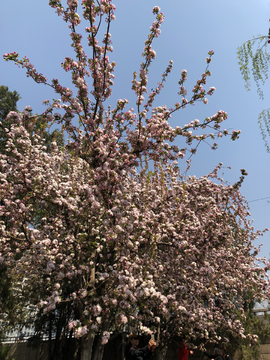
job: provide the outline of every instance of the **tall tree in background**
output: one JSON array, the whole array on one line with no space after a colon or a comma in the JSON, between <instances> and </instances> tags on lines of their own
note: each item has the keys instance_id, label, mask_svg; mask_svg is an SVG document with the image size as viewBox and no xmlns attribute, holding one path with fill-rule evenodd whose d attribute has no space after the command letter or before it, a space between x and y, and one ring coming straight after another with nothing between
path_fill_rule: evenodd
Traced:
<instances>
[{"instance_id":1,"label":"tall tree in background","mask_svg":"<svg viewBox=\"0 0 270 360\"><path fill-rule=\"evenodd\" d=\"M9 112L12 111L18 111L17 107L17 103L21 97L17 91L12 91L14 92L9 91L7 86L1 85L0 88L0 122L1 120L0 129L0 151L2 154L5 150L6 141L7 137L6 129L10 130L10 123L6 123L6 118Z\"/></svg>"},{"instance_id":2,"label":"tall tree in background","mask_svg":"<svg viewBox=\"0 0 270 360\"><path fill-rule=\"evenodd\" d=\"M18 92L16 91L12 91L14 92L9 91L7 86L0 85L0 115L1 121L5 120L7 116L10 111L17 111L17 103L21 98Z\"/></svg>"},{"instance_id":3,"label":"tall tree in background","mask_svg":"<svg viewBox=\"0 0 270 360\"><path fill-rule=\"evenodd\" d=\"M6 132L10 130L12 124L11 120L7 119L7 116L11 111L18 112L17 103L21 98L19 93L16 91L10 92L7 86L1 85L0 88L0 147L0 153L5 153L6 149L5 148L8 137L8 132ZM25 120L24 125L32 136L34 134L39 134L44 140L44 144L49 152L50 145L52 141L56 141L59 146L64 146L64 140L63 133L57 129L51 132L50 132L48 127L48 123L44 117L35 115L34 117L32 114L32 109L27 106L25 110L29 116Z\"/></svg>"},{"instance_id":4,"label":"tall tree in background","mask_svg":"<svg viewBox=\"0 0 270 360\"><path fill-rule=\"evenodd\" d=\"M7 322L8 322L12 328L16 323L16 319L15 321L17 311L16 300L17 300L13 292L11 279L7 275L7 269L4 264L0 264L0 291L1 313L0 317L1 321L0 332L0 338L4 336L4 333L6 329ZM17 91L10 92L7 86L2 85L0 88L0 122L1 120L0 129L0 151L2 154L5 150L6 141L6 125L5 120L7 116L10 111L18 111L17 107L17 103L21 97L20 96ZM4 326L4 319L8 319ZM17 318L19 323L22 320ZM7 128L11 129L9 125Z\"/></svg>"},{"instance_id":5,"label":"tall tree in background","mask_svg":"<svg viewBox=\"0 0 270 360\"><path fill-rule=\"evenodd\" d=\"M8 269L4 264L0 264L0 301L1 305L0 318L0 337L3 337L6 331L17 327L21 327L25 325L29 326L33 324L33 320L30 315L33 310L32 307L26 306L27 302L26 303L22 300L21 291L19 287L14 286L13 280ZM18 113L17 102L21 99L20 94L16 91L10 92L7 86L1 85L0 88L0 154L6 154L6 146L9 138L8 133L10 132L13 122L8 115L10 113ZM53 141L57 142L58 146L64 146L64 140L63 133L57 129L52 132L49 131L48 124L42 117L32 116L31 109L27 106L25 113L24 125L32 137L34 134L38 134L42 137L47 150L48 152L50 149L50 145ZM42 215L42 208L39 208L33 215L32 221L33 225L39 222ZM3 205L3 200L1 200L1 205Z\"/></svg>"},{"instance_id":6,"label":"tall tree in background","mask_svg":"<svg viewBox=\"0 0 270 360\"><path fill-rule=\"evenodd\" d=\"M257 89L258 94L261 99L264 99L264 95L262 87L268 79L269 72L270 58L270 54L267 49L270 44L270 27L268 35L259 36L255 38L244 43L238 48L237 53L239 61L240 71L242 75L245 82L245 88L249 91L251 87L251 75L255 82ZM263 110L258 116L258 122L261 132L261 134L268 153L270 149L267 137L270 136L270 108L268 108Z\"/></svg>"}]
</instances>

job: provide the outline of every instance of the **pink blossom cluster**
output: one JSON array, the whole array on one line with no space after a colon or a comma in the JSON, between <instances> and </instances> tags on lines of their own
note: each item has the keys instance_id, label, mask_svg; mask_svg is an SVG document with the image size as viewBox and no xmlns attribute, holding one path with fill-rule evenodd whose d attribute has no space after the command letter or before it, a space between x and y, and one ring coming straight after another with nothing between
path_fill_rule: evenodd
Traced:
<instances>
[{"instance_id":1,"label":"pink blossom cluster","mask_svg":"<svg viewBox=\"0 0 270 360\"><path fill-rule=\"evenodd\" d=\"M181 132L178 128L172 129L169 124L165 124L174 112L184 108L189 104L193 104L197 99L207 103L206 92L202 87L210 73L207 68L193 90L194 94L190 100L186 99L187 91L183 84L187 78L187 70L182 70L179 95L183 96L181 102L176 103L174 108L164 108L163 114L158 115L163 118L163 126L167 129L160 138L161 129L157 131L157 125L149 125L156 122L155 115L148 117L148 113L156 97L164 86L166 78L172 69L173 60L170 62L157 87L150 93L142 111L140 107L144 101L148 82L147 75L152 59L147 58L152 52L151 48L153 39L159 35L159 28L164 19L164 15L155 7L156 20L152 25L145 49L146 62L141 64L140 75L140 81L135 80L137 75L135 72L132 87L137 96L137 115L133 109L124 112L127 99L122 107L117 106L112 112L112 119L106 117L106 121L97 116L99 106L99 112L105 111L102 104L102 99L110 96L115 62L110 62L106 54L111 44L109 29L111 18L108 18L108 30L103 40L104 46L99 47L96 39L97 29L94 24L94 16L101 16L102 10L108 15L114 13L114 6L107 2L103 2L101 8L90 11L85 2L84 17L90 20L91 26L86 28L89 35L89 45L93 47L94 57L87 61L87 57L82 48L81 41L82 36L72 27L71 36L77 60L67 57L62 65L65 70L72 72L72 81L78 89L77 98L73 97L72 91L67 87L62 86L56 78L50 84L61 97L60 101L56 100L44 111L43 115L47 122L55 121L63 126L64 130L71 134L74 141L71 145L74 151L79 152L83 142L95 137L97 128L101 126L105 128L104 134L112 130L112 121L116 122L115 134L101 140L102 148L95 142L91 147L90 153L96 153L96 147L100 155L110 153L117 141L116 149L120 157L125 160L125 166L136 165L137 154L149 152L152 159L159 160L159 152L169 160L174 160L178 158L182 158L188 149L184 148L180 150L176 145L168 145L167 141L173 142L179 134L185 136L188 147L195 141L205 141L207 134L198 135L187 132ZM93 80L92 93L94 100L88 97L88 85L85 78L91 74ZM219 125L215 123L215 116L210 118L213 123L203 122L196 129L214 126L215 130ZM74 117L78 117L85 134L71 123ZM18 54L14 53L6 59L19 63ZM64 115L53 113L54 109L64 109ZM52 7L62 8L61 4L57 2L51 2ZM133 145L128 154L126 154L127 146L127 141ZM32 77L40 80L40 75L33 70ZM77 2L70 1L69 6L74 10ZM216 88L211 86L207 94L212 95ZM129 126L135 124L136 129L131 131ZM107 139L116 139L110 145ZM213 56L213 51L209 51L209 56ZM213 143L212 148L216 147L218 143ZM142 125L145 119L147 126ZM189 150L193 154L195 148ZM220 137L220 131L215 135ZM155 114L155 107L151 112ZM104 161L100 156L100 162Z\"/></svg>"},{"instance_id":2,"label":"pink blossom cluster","mask_svg":"<svg viewBox=\"0 0 270 360\"><path fill-rule=\"evenodd\" d=\"M17 66L20 66L27 69L26 73L27 77L29 77L33 78L34 81L38 83L45 83L47 82L47 78L40 73L37 73L36 69L35 69L33 63L32 65L27 57L25 57L21 60L18 59L18 53L14 52L12 53L8 53L4 54L3 58L4 56L5 61L14 61Z\"/></svg>"},{"instance_id":3,"label":"pink blossom cluster","mask_svg":"<svg viewBox=\"0 0 270 360\"><path fill-rule=\"evenodd\" d=\"M101 342L102 346L103 345L107 344L110 337L110 333L108 331L104 331L103 334Z\"/></svg>"},{"instance_id":4,"label":"pink blossom cluster","mask_svg":"<svg viewBox=\"0 0 270 360\"><path fill-rule=\"evenodd\" d=\"M52 294L39 302L45 312L52 311L61 303L71 302L75 308L83 308L81 316L69 322L69 329L74 328L75 337L85 336L90 330L98 332L106 324L108 333L113 326L121 327L127 323L135 325L140 320L142 332L151 333L150 329L143 320L154 317L167 338L170 324L174 323L179 334L188 320L191 335L197 338L204 336L206 328L211 338L216 337L219 326L244 333L242 326L232 315L236 306L241 306L241 296L247 289L259 296L267 285L265 269L255 264L255 258L251 255L252 241L260 234L253 231L247 219L248 209L236 187L213 182L217 172L198 179L194 177L183 179L174 167L167 165L166 172L162 168L150 177L145 169L139 173L134 169L128 176L126 171L116 173L116 168L97 168L93 170L86 161L56 147L48 154L42 150L42 146L21 127L14 126L11 131L11 139L18 141L19 147L12 160L6 155L0 156L1 196L7 199L1 209L4 215L8 215L9 226L1 228L0 256L17 276L28 273L24 283L30 292L34 280L39 281L43 277L48 279L46 286L52 289ZM25 218L33 206L43 208L43 217L36 229L28 229L25 234L20 231L21 225L32 220ZM11 233L22 256L14 262L10 239ZM93 286L99 290L98 298L91 290ZM18 199L25 211L18 211ZM67 283L73 284L68 293L65 288ZM202 299L207 299L208 307L204 306ZM95 277L91 278L92 269L95 269ZM216 298L220 298L220 304L216 305ZM134 304L141 310L139 316L136 308ZM238 300L232 301L231 293ZM109 198L103 195L112 192Z\"/></svg>"},{"instance_id":5,"label":"pink blossom cluster","mask_svg":"<svg viewBox=\"0 0 270 360\"><path fill-rule=\"evenodd\" d=\"M42 301L37 305L41 308L43 308L43 312L45 313L50 312L55 309L57 304L61 301L61 299L57 290L56 290L51 294L52 295L45 300L46 301ZM61 290L60 291L61 293Z\"/></svg>"}]
</instances>

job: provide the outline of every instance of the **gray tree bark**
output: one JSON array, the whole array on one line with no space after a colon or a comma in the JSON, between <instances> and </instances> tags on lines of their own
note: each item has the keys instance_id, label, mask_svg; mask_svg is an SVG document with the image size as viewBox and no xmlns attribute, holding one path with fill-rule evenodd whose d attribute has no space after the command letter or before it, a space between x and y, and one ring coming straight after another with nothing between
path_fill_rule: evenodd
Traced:
<instances>
[{"instance_id":1,"label":"gray tree bark","mask_svg":"<svg viewBox=\"0 0 270 360\"><path fill-rule=\"evenodd\" d=\"M81 355L81 360L92 360L92 352L95 335L94 334L90 334L87 339L83 341Z\"/></svg>"}]
</instances>

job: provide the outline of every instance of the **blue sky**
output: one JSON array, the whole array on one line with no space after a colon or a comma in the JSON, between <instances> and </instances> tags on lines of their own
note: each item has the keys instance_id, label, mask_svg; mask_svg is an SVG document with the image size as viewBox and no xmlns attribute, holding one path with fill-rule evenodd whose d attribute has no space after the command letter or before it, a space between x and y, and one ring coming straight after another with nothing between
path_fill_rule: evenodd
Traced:
<instances>
[{"instance_id":1,"label":"blue sky","mask_svg":"<svg viewBox=\"0 0 270 360\"><path fill-rule=\"evenodd\" d=\"M231 184L237 181L240 175L240 169L245 168L249 174L245 181L241 191L249 202L255 228L263 229L270 226L270 204L268 200L252 201L270 196L270 154L266 153L257 122L258 113L264 108L269 108L269 84L264 85L265 101L259 100L254 83L250 92L246 92L237 63L236 49L245 41L259 34L268 34L270 11L269 1L263 0L204 0L191 0L187 1L173 0L115 0L116 9L116 21L112 23L111 31L114 50L110 58L116 61L115 82L110 102L113 107L118 98L128 98L132 107L136 100L131 89L132 72L139 69L144 42L154 19L152 13L152 7L158 4L165 16L160 37L152 44L158 55L150 69L150 90L160 78L170 59L174 60L174 67L158 100L158 105L166 104L170 106L180 100L177 94L179 77L182 69L187 69L188 75L187 88L190 93L194 84L206 67L205 59L209 50L213 49L215 53L210 68L212 75L208 81L208 86L215 86L217 90L206 105L201 103L176 113L171 121L172 125L183 125L196 118L202 120L220 110L226 111L230 117L223 126L228 129L241 129L242 133L239 140L233 142L227 138L219 139L219 150L213 151L204 144L200 146L198 153L192 160L192 166L189 174L200 176L208 173L221 161L224 165L224 176ZM72 56L68 26L54 12L46 0L6 1L0 0L0 12L3 14L0 25L1 38L0 53L16 51L22 56L26 55L39 71L50 79L58 78L63 86L72 87L69 77L62 69L60 65L65 56ZM17 90L22 98L18 104L21 111L26 105L31 105L34 112L39 113L44 110L42 100L54 98L53 90L26 77L24 69L17 68L14 64L5 62L0 57L0 84L8 86L10 90ZM260 255L268 257L270 250L270 232L257 242L265 244Z\"/></svg>"}]
</instances>

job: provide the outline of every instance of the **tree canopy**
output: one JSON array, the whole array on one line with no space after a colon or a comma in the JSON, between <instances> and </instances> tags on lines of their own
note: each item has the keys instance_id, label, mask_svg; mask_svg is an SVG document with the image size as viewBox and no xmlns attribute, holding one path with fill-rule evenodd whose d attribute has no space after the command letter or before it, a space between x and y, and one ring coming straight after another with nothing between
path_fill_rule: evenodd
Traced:
<instances>
[{"instance_id":1,"label":"tree canopy","mask_svg":"<svg viewBox=\"0 0 270 360\"><path fill-rule=\"evenodd\" d=\"M209 174L199 178L182 176L178 165L187 153L195 154L201 141L209 140L213 149L217 147L216 139L227 135L234 141L241 131L221 129L227 113L221 110L201 121L193 120L182 126L171 127L170 120L174 114L199 101L206 103L216 88L204 89L210 74L209 68L214 52L210 50L206 59L206 68L195 84L189 98L185 86L188 72L184 69L178 82L180 99L172 108L155 104L173 65L171 60L156 87L147 93L149 68L156 55L152 43L159 35L164 16L159 7L153 7L154 20L144 46L143 59L138 73L134 72L132 86L136 99L136 109L127 109L128 99L119 99L114 107L106 107L113 83L115 63L110 61L111 43L110 25L115 19L115 7L110 0L96 1L84 1L82 5L82 18L77 14L78 0L68 0L66 8L58 1L51 0L50 5L68 23L75 59L66 57L62 65L64 70L71 73L72 85L77 94L54 78L51 82L38 72L26 57L20 59L16 52L4 54L5 60L21 65L33 80L51 87L60 98L46 103L47 107L41 117L48 124L59 124L70 140L62 147L52 140L49 150L41 134L28 132L36 118L28 107L22 112L11 111L6 118L12 124L7 133L6 152L0 155L0 235L0 259L2 264L8 267L16 284L20 285L22 298L38 308L38 317L45 319L45 331L50 332L56 339L50 358L59 359L62 355L61 346L67 339L76 338L75 358L82 360L100 360L111 333L124 330L127 324L135 331L146 334L155 334L159 345L157 351L159 358L164 358L169 341L176 335L188 334L203 345L209 341L219 342L224 331L256 342L256 336L246 333L243 325L247 291L259 300L268 294L268 262L258 258L259 249L253 247L253 240L262 234L254 230L247 218L249 213L248 207L239 190L246 172L242 168L242 175L234 185L229 185L218 176L221 164ZM82 48L79 26L85 19L86 23L85 31L91 51L89 58ZM101 24L105 20L106 32L101 43L98 36ZM175 138L183 144L179 147L175 145Z\"/></svg>"}]
</instances>

